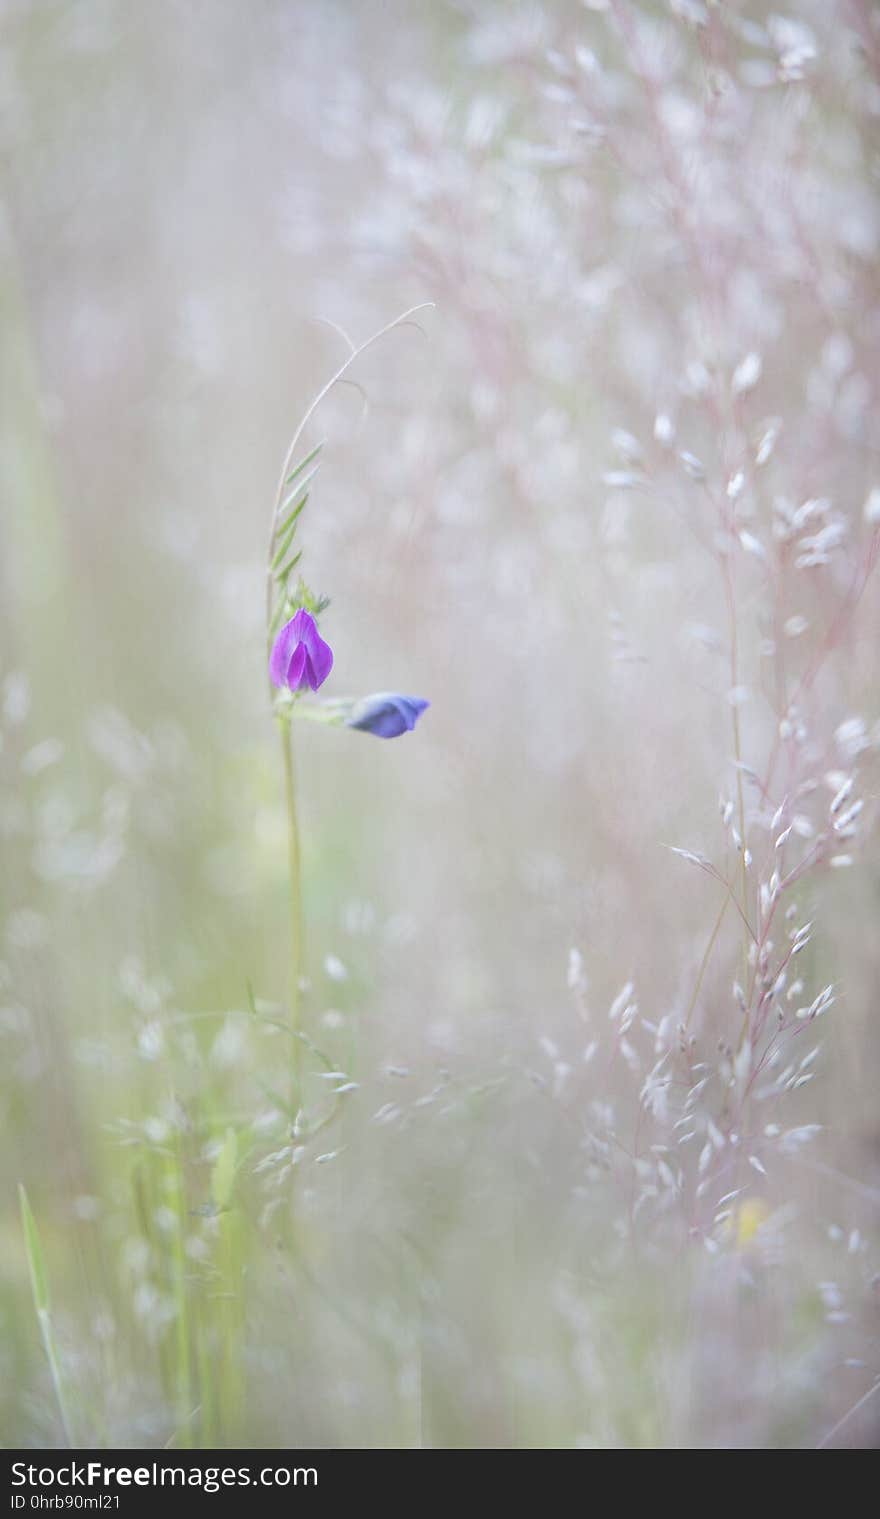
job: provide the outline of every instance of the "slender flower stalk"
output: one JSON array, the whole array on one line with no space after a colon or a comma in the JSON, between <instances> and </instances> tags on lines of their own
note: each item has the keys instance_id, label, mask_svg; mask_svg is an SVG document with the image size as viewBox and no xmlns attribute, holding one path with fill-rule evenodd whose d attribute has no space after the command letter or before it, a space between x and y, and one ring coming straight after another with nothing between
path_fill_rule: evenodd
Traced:
<instances>
[{"instance_id":1,"label":"slender flower stalk","mask_svg":"<svg viewBox=\"0 0 880 1519\"><path fill-rule=\"evenodd\" d=\"M293 1034L292 1072L295 1091L294 1098L299 1101L300 1071L300 1004L304 941L301 856L291 715L290 709L279 718L284 770L285 796L288 830L288 859L290 902L290 975L291 1027Z\"/></svg>"}]
</instances>

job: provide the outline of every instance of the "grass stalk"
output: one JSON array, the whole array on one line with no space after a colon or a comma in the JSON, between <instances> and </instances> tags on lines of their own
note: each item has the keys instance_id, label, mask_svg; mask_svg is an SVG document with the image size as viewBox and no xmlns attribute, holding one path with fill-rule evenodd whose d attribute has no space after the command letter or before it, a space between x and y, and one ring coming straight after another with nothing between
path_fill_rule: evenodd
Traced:
<instances>
[{"instance_id":1,"label":"grass stalk","mask_svg":"<svg viewBox=\"0 0 880 1519\"><path fill-rule=\"evenodd\" d=\"M74 1446L73 1428L54 1331L45 1260L35 1219L23 1184L19 1184L20 1211L34 1306L49 1367L66 1443L70 1447Z\"/></svg>"}]
</instances>

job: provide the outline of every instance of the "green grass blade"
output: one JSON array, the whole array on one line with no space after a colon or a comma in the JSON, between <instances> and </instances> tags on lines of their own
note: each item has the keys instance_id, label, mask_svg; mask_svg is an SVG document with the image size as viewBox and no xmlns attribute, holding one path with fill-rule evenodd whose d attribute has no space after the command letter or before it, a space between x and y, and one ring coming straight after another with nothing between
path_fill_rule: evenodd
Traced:
<instances>
[{"instance_id":1,"label":"green grass blade","mask_svg":"<svg viewBox=\"0 0 880 1519\"><path fill-rule=\"evenodd\" d=\"M285 486L288 486L301 477L302 473L316 460L324 445L323 440L307 455L302 460L285 479Z\"/></svg>"},{"instance_id":2,"label":"green grass blade","mask_svg":"<svg viewBox=\"0 0 880 1519\"><path fill-rule=\"evenodd\" d=\"M290 550L295 533L296 524L294 520L286 530L282 531L278 540L279 546L271 564L271 569L273 574L278 570Z\"/></svg>"},{"instance_id":3,"label":"green grass blade","mask_svg":"<svg viewBox=\"0 0 880 1519\"><path fill-rule=\"evenodd\" d=\"M25 1187L19 1183L19 1194L22 1224L34 1304L37 1314L48 1313L50 1309L48 1282L43 1253L35 1220L30 1206Z\"/></svg>"},{"instance_id":4,"label":"green grass blade","mask_svg":"<svg viewBox=\"0 0 880 1519\"><path fill-rule=\"evenodd\" d=\"M300 550L281 568L276 573L276 579L281 585L285 585L290 575L300 562L302 558L302 550Z\"/></svg>"},{"instance_id":5,"label":"green grass blade","mask_svg":"<svg viewBox=\"0 0 880 1519\"><path fill-rule=\"evenodd\" d=\"M35 1219L23 1184L19 1184L19 1192L22 1226L34 1305L49 1366L56 1398L67 1444L72 1447L74 1443L71 1423L51 1318L48 1279L42 1247Z\"/></svg>"},{"instance_id":6,"label":"green grass blade","mask_svg":"<svg viewBox=\"0 0 880 1519\"><path fill-rule=\"evenodd\" d=\"M294 492L284 505L288 505L294 499L297 504L281 518L278 529L278 538L284 537L295 530L299 518L309 499L309 490L307 489L302 492Z\"/></svg>"},{"instance_id":7,"label":"green grass blade","mask_svg":"<svg viewBox=\"0 0 880 1519\"><path fill-rule=\"evenodd\" d=\"M284 531L292 522L296 520L304 508L308 499L313 482L318 470L314 469L302 480L298 483L297 488L289 493L280 505L278 515L278 525L279 531Z\"/></svg>"}]
</instances>

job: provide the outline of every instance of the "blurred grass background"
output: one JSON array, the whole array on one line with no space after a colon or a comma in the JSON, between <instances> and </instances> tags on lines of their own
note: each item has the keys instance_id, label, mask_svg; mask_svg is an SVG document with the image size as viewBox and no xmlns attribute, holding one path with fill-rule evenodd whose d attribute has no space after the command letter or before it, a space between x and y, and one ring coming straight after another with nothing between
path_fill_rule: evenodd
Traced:
<instances>
[{"instance_id":1,"label":"blurred grass background","mask_svg":"<svg viewBox=\"0 0 880 1519\"><path fill-rule=\"evenodd\" d=\"M629 977L646 1017L682 1016L721 897L662 846L715 849L718 792L730 784L725 676L705 630L722 629L705 501L688 523L673 490L646 502L602 483L615 425L649 439L656 409L682 410L682 444L714 462L712 428L688 397L686 365L713 345L688 267L688 224L732 241L717 362L766 347L764 411L787 420L779 490L838 497L856 515L876 476L876 97L857 23L836 32L830 6L794 6L821 41L815 81L778 84L764 6L735 7L755 29L708 42L678 6L623 6L655 49L673 135L714 129L713 67L750 94L746 118L712 140L724 173L685 172L695 203L673 227L648 104L614 6L299 3L5 4L0 55L4 190L0 243L0 517L2 741L0 752L0 1107L2 1123L0 1431L6 1444L52 1444L62 1436L30 1296L15 1184L25 1183L43 1241L60 1349L81 1444L797 1444L814 1442L876 1375L877 1031L877 853L815 885L817 984L841 982L845 996L795 1120L825 1125L822 1153L755 1181L777 1226L761 1260L694 1255L668 1221L634 1250L625 1237L630 1183L590 1146L599 1104L615 1104L631 1139L640 1084L603 1052L585 1082L580 1052ZM421 299L437 306L361 360L355 389L333 394L313 432L329 442L303 527L308 581L333 599L321 627L336 652L331 696L396 688L432 699L418 732L398 745L305 725L297 730L308 935L307 1031L327 1062L359 1084L291 1167L284 1012L288 881L279 753L265 690L262 557L278 466L297 419L345 351L334 322L358 339ZM876 800L877 603L871 596L818 698L829 729L863 713ZM560 59L582 47L604 72L612 120L574 152ZM773 726L758 672L768 619L757 582L744 578L740 634L758 697L744 712L747 757L761 769ZM697 1019L708 1051L724 1033L737 950L709 970ZM320 1055L313 1057L307 1103L330 1111ZM835 1310L821 1284L832 1279L863 1306ZM571 949L583 954L587 990L566 983ZM754 218L770 240L740 254Z\"/></svg>"}]
</instances>

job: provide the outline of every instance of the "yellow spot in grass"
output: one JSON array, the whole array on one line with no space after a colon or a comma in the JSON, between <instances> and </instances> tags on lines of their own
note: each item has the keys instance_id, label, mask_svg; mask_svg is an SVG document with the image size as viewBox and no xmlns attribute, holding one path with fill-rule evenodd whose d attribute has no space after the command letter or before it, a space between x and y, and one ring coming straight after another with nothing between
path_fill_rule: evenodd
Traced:
<instances>
[{"instance_id":1,"label":"yellow spot in grass","mask_svg":"<svg viewBox=\"0 0 880 1519\"><path fill-rule=\"evenodd\" d=\"M770 1210L766 1202L759 1197L744 1199L731 1220L738 1249L746 1249L753 1242L761 1226L769 1216Z\"/></svg>"}]
</instances>

